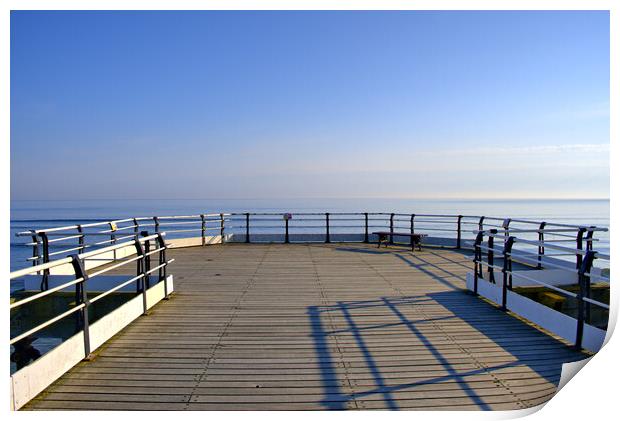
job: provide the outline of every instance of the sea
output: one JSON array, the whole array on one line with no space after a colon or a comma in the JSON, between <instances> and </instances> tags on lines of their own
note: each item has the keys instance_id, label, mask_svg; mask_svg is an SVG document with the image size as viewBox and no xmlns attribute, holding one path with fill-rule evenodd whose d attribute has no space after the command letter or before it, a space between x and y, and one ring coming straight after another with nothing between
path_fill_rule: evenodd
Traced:
<instances>
[{"instance_id":1,"label":"sea","mask_svg":"<svg viewBox=\"0 0 620 421\"><path fill-rule=\"evenodd\" d=\"M379 212L396 213L484 215L490 217L523 219L610 228L610 201L603 199L569 199L563 200L527 199L496 199L451 199L447 200L391 198L335 199L181 199L105 200L12 200L10 210L11 222L10 268L14 270L28 266L27 258L32 255L32 249L24 244L31 238L14 236L19 231L133 217L150 216L188 215L204 213L257 212L299 213L306 212ZM596 249L604 253L609 253L609 233L597 233Z\"/></svg>"}]
</instances>

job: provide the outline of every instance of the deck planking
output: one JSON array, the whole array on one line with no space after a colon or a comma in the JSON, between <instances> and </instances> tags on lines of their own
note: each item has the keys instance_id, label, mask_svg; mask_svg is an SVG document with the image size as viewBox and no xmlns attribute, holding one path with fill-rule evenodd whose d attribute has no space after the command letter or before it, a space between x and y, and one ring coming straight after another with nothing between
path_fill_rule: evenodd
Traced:
<instances>
[{"instance_id":1,"label":"deck planking","mask_svg":"<svg viewBox=\"0 0 620 421\"><path fill-rule=\"evenodd\" d=\"M466 271L471 271L471 257L455 251L434 249L412 252L407 248L394 247L378 249L366 244L229 244L171 250L176 293L169 300L161 303L106 343L93 361L79 363L23 409L192 410L347 409L498 410L521 409L544 403L555 394L563 363L583 359L587 355L463 290Z\"/></svg>"}]
</instances>

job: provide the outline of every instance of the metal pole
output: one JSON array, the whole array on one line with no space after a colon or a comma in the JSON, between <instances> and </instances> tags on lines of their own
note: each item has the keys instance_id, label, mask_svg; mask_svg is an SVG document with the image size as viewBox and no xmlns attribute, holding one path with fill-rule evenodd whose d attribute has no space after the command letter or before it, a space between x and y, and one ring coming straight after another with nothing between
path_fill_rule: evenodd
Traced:
<instances>
[{"instance_id":1,"label":"metal pole","mask_svg":"<svg viewBox=\"0 0 620 421\"><path fill-rule=\"evenodd\" d=\"M250 213L247 213L245 214L246 218L246 227L245 225L246 231L246 236L245 241L246 243L250 243Z\"/></svg>"},{"instance_id":2,"label":"metal pole","mask_svg":"<svg viewBox=\"0 0 620 421\"><path fill-rule=\"evenodd\" d=\"M326 221L326 236L325 243L330 243L330 224L329 213L325 213Z\"/></svg>"},{"instance_id":3,"label":"metal pole","mask_svg":"<svg viewBox=\"0 0 620 421\"><path fill-rule=\"evenodd\" d=\"M80 312L81 314L81 327L83 331L84 345L84 355L87 359L91 353L90 345L89 324L89 313L90 302L87 295L87 285L88 275L84 268L82 260L76 255L72 255L72 264L76 279L83 278L82 282L76 284L76 301L76 305L84 304L84 306Z\"/></svg>"},{"instance_id":4,"label":"metal pole","mask_svg":"<svg viewBox=\"0 0 620 421\"><path fill-rule=\"evenodd\" d=\"M137 281L137 293L142 293L143 300L143 315L147 315L147 290L145 286L146 269L145 268L146 264L144 256L145 252L142 245L138 239L135 240L136 254L142 258L136 259L137 265L137 276L143 275Z\"/></svg>"},{"instance_id":5,"label":"metal pole","mask_svg":"<svg viewBox=\"0 0 620 421\"><path fill-rule=\"evenodd\" d=\"M156 216L153 217L155 232L158 233L160 232L160 229L159 218Z\"/></svg>"},{"instance_id":6,"label":"metal pole","mask_svg":"<svg viewBox=\"0 0 620 421\"><path fill-rule=\"evenodd\" d=\"M283 217L285 221L285 243L289 244L289 220L288 215L284 215Z\"/></svg>"},{"instance_id":7,"label":"metal pole","mask_svg":"<svg viewBox=\"0 0 620 421\"><path fill-rule=\"evenodd\" d=\"M30 230L33 244L33 251L32 255L33 259L32 263L33 267L38 265L40 261L39 250L39 242L36 231L34 230Z\"/></svg>"},{"instance_id":8,"label":"metal pole","mask_svg":"<svg viewBox=\"0 0 620 421\"><path fill-rule=\"evenodd\" d=\"M393 233L392 235L394 224L394 213L391 213L390 218L390 235L389 240L390 244L393 244Z\"/></svg>"},{"instance_id":9,"label":"metal pole","mask_svg":"<svg viewBox=\"0 0 620 421\"><path fill-rule=\"evenodd\" d=\"M415 243L414 239L413 234L415 234L415 229L414 222L415 214L411 214L410 221L410 225L411 243L410 243L413 252L413 250Z\"/></svg>"},{"instance_id":10,"label":"metal pole","mask_svg":"<svg viewBox=\"0 0 620 421\"><path fill-rule=\"evenodd\" d=\"M479 230L482 231L484 230L484 222L485 216L481 216L479 220L478 227L479 225Z\"/></svg>"},{"instance_id":11,"label":"metal pole","mask_svg":"<svg viewBox=\"0 0 620 421\"><path fill-rule=\"evenodd\" d=\"M494 273L493 269L494 261L494 254L493 250L494 244L494 236L499 231L496 229L491 229L490 231L492 235L489 236L488 243L488 270L489 282L495 283Z\"/></svg>"},{"instance_id":12,"label":"metal pole","mask_svg":"<svg viewBox=\"0 0 620 421\"><path fill-rule=\"evenodd\" d=\"M159 273L159 282L164 281L164 299L168 299L167 274L166 255L166 247L164 239L161 233L157 233L157 244L160 249L159 256L159 266L160 264Z\"/></svg>"},{"instance_id":13,"label":"metal pole","mask_svg":"<svg viewBox=\"0 0 620 421\"><path fill-rule=\"evenodd\" d=\"M474 247L474 289L473 291L475 295L478 295L478 281L481 276L482 278L482 270L481 266L482 256L482 252L480 246L483 240L483 233L481 230L477 235L475 240Z\"/></svg>"},{"instance_id":14,"label":"metal pole","mask_svg":"<svg viewBox=\"0 0 620 421\"><path fill-rule=\"evenodd\" d=\"M42 245L43 263L49 263L49 242L47 234L44 232L40 232L39 235L41 237ZM49 288L48 281L49 276L50 272L49 269L44 269L42 279L40 287L41 291L45 291Z\"/></svg>"},{"instance_id":15,"label":"metal pole","mask_svg":"<svg viewBox=\"0 0 620 421\"><path fill-rule=\"evenodd\" d=\"M200 215L201 221L201 242L202 246L205 246L206 242L206 236L205 238L206 228L205 215L203 214Z\"/></svg>"},{"instance_id":16,"label":"metal pole","mask_svg":"<svg viewBox=\"0 0 620 421\"><path fill-rule=\"evenodd\" d=\"M585 304L584 297L588 296L589 275L595 256L595 252L591 251L588 251L583 259L581 266L579 268L579 288L577 296L578 302L577 329L576 333L575 346L576 349L581 349L582 347L584 326L585 322Z\"/></svg>"},{"instance_id":17,"label":"metal pole","mask_svg":"<svg viewBox=\"0 0 620 421\"><path fill-rule=\"evenodd\" d=\"M83 253L85 250L85 243L84 239L83 230L82 226L79 224L77 226L77 230L80 235L78 239L79 247L80 245L79 253Z\"/></svg>"},{"instance_id":18,"label":"metal pole","mask_svg":"<svg viewBox=\"0 0 620 421\"><path fill-rule=\"evenodd\" d=\"M586 229L585 227L581 227L578 231L576 238L576 243L578 251L579 250L583 250L583 238L585 231L586 233ZM581 267L583 258L581 254L577 253L576 256L576 268L578 269Z\"/></svg>"},{"instance_id":19,"label":"metal pole","mask_svg":"<svg viewBox=\"0 0 620 421\"><path fill-rule=\"evenodd\" d=\"M457 220L457 243L456 248L459 249L461 248L461 236L462 238L461 229L461 223L463 216L464 215L458 215Z\"/></svg>"},{"instance_id":20,"label":"metal pole","mask_svg":"<svg viewBox=\"0 0 620 421\"><path fill-rule=\"evenodd\" d=\"M544 241L545 241L544 231L546 224L546 222L542 221L539 227L540 232L539 233L538 240L542 244L538 246L538 262L537 267L538 269L542 269L542 259L545 253Z\"/></svg>"},{"instance_id":21,"label":"metal pole","mask_svg":"<svg viewBox=\"0 0 620 421\"><path fill-rule=\"evenodd\" d=\"M220 231L221 243L223 244L225 240L224 237L225 224L224 223L224 214L222 213L220 213L220 219L221 217L220 224Z\"/></svg>"},{"instance_id":22,"label":"metal pole","mask_svg":"<svg viewBox=\"0 0 620 421\"><path fill-rule=\"evenodd\" d=\"M506 305L507 297L507 291L509 288L512 289L512 262L511 255L512 249L515 239L513 236L509 236L504 245L503 254L504 261L502 270L503 274L502 297L502 304L501 309L505 312L507 309ZM510 286L509 283L509 276L510 278Z\"/></svg>"},{"instance_id":23,"label":"metal pole","mask_svg":"<svg viewBox=\"0 0 620 421\"><path fill-rule=\"evenodd\" d=\"M365 224L364 239L364 243L368 243L369 241L369 217L368 212L365 212L364 214Z\"/></svg>"},{"instance_id":24,"label":"metal pole","mask_svg":"<svg viewBox=\"0 0 620 421\"><path fill-rule=\"evenodd\" d=\"M507 237L509 236L509 226L511 222L511 218L507 218L503 220L502 226L504 230L504 236Z\"/></svg>"},{"instance_id":25,"label":"metal pole","mask_svg":"<svg viewBox=\"0 0 620 421\"><path fill-rule=\"evenodd\" d=\"M145 288L148 290L150 287L150 276L149 272L151 268L151 256L149 255L150 249L150 240L144 241L144 254L145 252L144 261L144 271L145 275L144 280ZM149 236L148 231L142 231L140 236L147 237Z\"/></svg>"}]
</instances>

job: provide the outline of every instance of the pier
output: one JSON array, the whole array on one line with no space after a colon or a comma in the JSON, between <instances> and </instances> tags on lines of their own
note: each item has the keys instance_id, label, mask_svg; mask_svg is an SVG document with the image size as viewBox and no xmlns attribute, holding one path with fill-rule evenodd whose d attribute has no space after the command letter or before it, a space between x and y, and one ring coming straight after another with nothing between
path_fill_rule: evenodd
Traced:
<instances>
[{"instance_id":1,"label":"pier","mask_svg":"<svg viewBox=\"0 0 620 421\"><path fill-rule=\"evenodd\" d=\"M420 251L394 241L387 247L378 248L368 231L373 229L372 215L362 213L350 218L362 222L356 232L343 232L334 215L307 215L314 225L319 218L327 224L296 235L291 225L302 217L288 214L263 218L282 221L281 230L265 227L270 233L250 232L250 216L225 214L171 219L127 220L124 239L122 223L107 224L104 237L114 235L115 245L100 244L100 248L89 253L108 256L97 266L85 269L90 274L107 270L106 274L130 281L141 273L158 273L162 268L131 252L136 244L165 239L166 247L144 246L141 251L158 257L167 271L152 279L150 287L167 286L152 304L140 299L138 313L107 340L83 354L80 361L17 408L29 410L53 409L68 410L307 410L336 409L507 410L533 407L549 400L557 389L563 363L585 359L597 351L588 344L594 328L585 306L607 305L582 295L575 335L567 339L510 310L513 284L521 276L539 280L552 289L561 289L549 278L535 277L563 269L563 281L574 274L577 283L602 277L592 266L594 235L598 229L538 226L533 235L538 239L542 233L546 253L515 221L453 216L400 217L385 213L382 228L433 233L433 228L453 234L429 239ZM570 229L583 244L573 255L579 262L554 260L551 250L567 252L566 238ZM39 252L30 271L49 281L48 290L53 289L54 267L45 274L41 254L40 233L30 233ZM494 238L503 224L507 237L536 250L535 254L504 253L507 241ZM487 285L508 291L503 303L483 296ZM86 226L67 228L79 232L77 245L87 250ZM184 233L196 228L201 235L173 239L175 229ZM157 235L139 231L157 224ZM126 251L120 256L110 256L110 248ZM91 236L101 243L101 226ZM136 298L146 297L147 287L136 292ZM495 269L496 282L489 280ZM475 277L476 292L471 286Z\"/></svg>"}]
</instances>

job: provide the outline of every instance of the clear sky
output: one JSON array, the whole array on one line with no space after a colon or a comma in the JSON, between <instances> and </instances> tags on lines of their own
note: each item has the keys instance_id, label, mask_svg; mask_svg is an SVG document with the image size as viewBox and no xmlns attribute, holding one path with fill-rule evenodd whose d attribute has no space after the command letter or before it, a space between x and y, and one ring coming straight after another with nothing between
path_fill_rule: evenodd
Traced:
<instances>
[{"instance_id":1,"label":"clear sky","mask_svg":"<svg viewBox=\"0 0 620 421\"><path fill-rule=\"evenodd\" d=\"M522 198L609 197L609 14L605 12L138 12L11 12L11 193L12 199L356 197Z\"/></svg>"}]
</instances>

